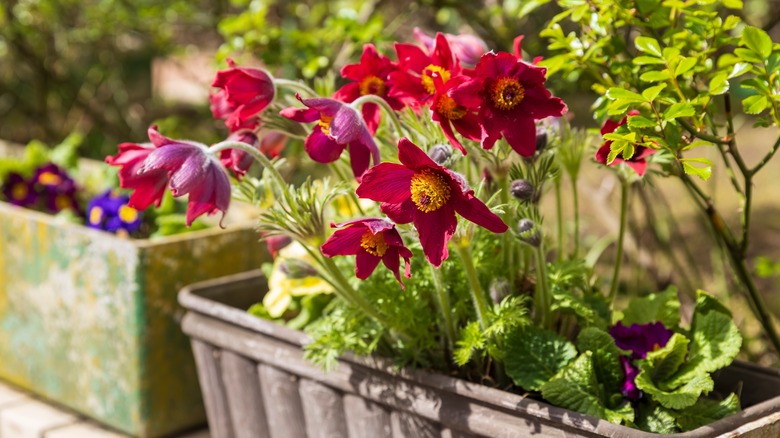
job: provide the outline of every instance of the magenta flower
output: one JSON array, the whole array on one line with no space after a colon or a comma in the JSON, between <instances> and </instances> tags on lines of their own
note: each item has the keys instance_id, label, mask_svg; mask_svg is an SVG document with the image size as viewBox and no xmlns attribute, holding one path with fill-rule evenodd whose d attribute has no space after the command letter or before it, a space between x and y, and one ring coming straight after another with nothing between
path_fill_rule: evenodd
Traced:
<instances>
[{"instance_id":1,"label":"magenta flower","mask_svg":"<svg viewBox=\"0 0 780 438\"><path fill-rule=\"evenodd\" d=\"M488 51L487 45L482 39L470 34L460 34L456 35L450 34L444 34L454 54L462 63L472 66L476 65L482 55ZM414 36L427 50L432 51L436 43L435 38L428 35L418 28L416 26L413 31Z\"/></svg>"},{"instance_id":2,"label":"magenta flower","mask_svg":"<svg viewBox=\"0 0 780 438\"><path fill-rule=\"evenodd\" d=\"M255 160L249 153L239 149L226 149L221 151L220 156L220 160L225 167L233 172L238 180L245 175ZM242 129L232 133L227 139L227 141L233 141L245 143L254 148L259 150L260 142L254 131L246 129Z\"/></svg>"},{"instance_id":3,"label":"magenta flower","mask_svg":"<svg viewBox=\"0 0 780 438\"><path fill-rule=\"evenodd\" d=\"M637 401L641 396L641 392L636 385L635 380L639 372L638 368L632 364L630 359L624 356L620 356L620 360L624 373L624 382L621 387L621 392L629 401Z\"/></svg>"},{"instance_id":4,"label":"magenta flower","mask_svg":"<svg viewBox=\"0 0 780 438\"><path fill-rule=\"evenodd\" d=\"M68 209L79 211L76 195L77 188L75 182L67 173L64 169L52 163L48 163L37 168L31 180L34 187L42 199L44 208L49 212L56 213Z\"/></svg>"},{"instance_id":5,"label":"magenta flower","mask_svg":"<svg viewBox=\"0 0 780 438\"><path fill-rule=\"evenodd\" d=\"M356 190L359 196L382 202L381 210L395 222L401 224L412 222L418 231L423 250L428 261L438 268L448 256L447 244L456 230L457 220L455 213L495 233L503 233L508 229L507 225L476 197L462 177L437 164L423 151L406 138L401 138L398 146L399 152L398 156L402 164L382 163L369 170Z\"/></svg>"},{"instance_id":6,"label":"magenta flower","mask_svg":"<svg viewBox=\"0 0 780 438\"><path fill-rule=\"evenodd\" d=\"M349 151L351 166L355 177L359 180L369 167L372 157L375 164L379 162L379 151L361 115L356 109L349 105L330 98L315 98L303 99L296 93L297 99L309 108L305 109L289 108L282 111L281 115L292 120L305 123L319 121L305 141L305 150L312 159L320 163L329 163L338 159L346 147Z\"/></svg>"},{"instance_id":7,"label":"magenta flower","mask_svg":"<svg viewBox=\"0 0 780 438\"><path fill-rule=\"evenodd\" d=\"M266 108L274 99L276 90L272 77L263 69L245 67L241 68L235 66L234 62L228 58L229 69L218 71L212 86L220 89L210 97L211 107L214 117L220 119L227 118L226 125L233 130L243 127L252 127L256 122L256 116Z\"/></svg>"},{"instance_id":8,"label":"magenta flower","mask_svg":"<svg viewBox=\"0 0 780 438\"><path fill-rule=\"evenodd\" d=\"M444 84L452 78L461 74L461 67L457 59L453 54L447 40L443 34L439 33L434 40L434 44L428 53L416 45L396 43L395 47L400 67L389 75L390 83L393 87L389 95L409 105L418 106L429 103L437 88L437 82Z\"/></svg>"},{"instance_id":9,"label":"magenta flower","mask_svg":"<svg viewBox=\"0 0 780 438\"><path fill-rule=\"evenodd\" d=\"M674 332L664 326L662 322L657 322L642 324L633 324L628 327L624 326L621 321L608 330L618 347L632 352L631 359L644 359L648 353L664 347L672 336Z\"/></svg>"},{"instance_id":10,"label":"magenta flower","mask_svg":"<svg viewBox=\"0 0 780 438\"><path fill-rule=\"evenodd\" d=\"M634 170L639 176L643 176L646 170L647 164L647 158L655 152L655 150L644 146L635 146L635 151L631 158L627 160L620 156L615 157L612 163L607 163L611 148L612 140L607 140L597 151L595 157L596 161L604 165L615 166L622 162ZM636 110L631 110L621 121L617 123L610 119L607 119L602 126L601 131L602 136L606 134L614 132L617 128L626 124L629 117L641 114Z\"/></svg>"},{"instance_id":11,"label":"magenta flower","mask_svg":"<svg viewBox=\"0 0 780 438\"><path fill-rule=\"evenodd\" d=\"M334 232L321 247L322 253L329 258L338 255L356 255L356 276L361 279L365 279L373 273L380 261L394 274L399 283L403 286L399 271L400 267L400 257L405 259L405 276L410 279L410 260L413 254L404 244L394 224L384 219L370 218L355 220L336 225L330 224L335 228L342 228Z\"/></svg>"},{"instance_id":12,"label":"magenta flower","mask_svg":"<svg viewBox=\"0 0 780 438\"><path fill-rule=\"evenodd\" d=\"M208 153L208 147L200 143L184 140L172 140L160 134L155 126L151 126L147 132L153 145L139 145L127 143L120 145L120 153L113 157L107 157L106 161L111 165L120 166L120 187L135 189L128 205L139 210L146 208L153 202L159 205L167 184L175 197L189 194L186 222L187 227L198 217L204 214L213 214L221 210L224 214L229 206L231 191L228 175L217 158Z\"/></svg>"}]
</instances>

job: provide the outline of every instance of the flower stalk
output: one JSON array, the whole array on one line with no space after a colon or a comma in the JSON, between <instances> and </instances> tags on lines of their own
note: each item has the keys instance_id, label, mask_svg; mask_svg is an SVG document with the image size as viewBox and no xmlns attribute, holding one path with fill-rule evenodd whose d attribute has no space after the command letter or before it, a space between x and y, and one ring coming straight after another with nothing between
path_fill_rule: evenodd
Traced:
<instances>
[{"instance_id":1,"label":"flower stalk","mask_svg":"<svg viewBox=\"0 0 780 438\"><path fill-rule=\"evenodd\" d=\"M614 265L614 269L608 297L608 302L613 303L617 294L624 249L624 240L627 223L628 208L629 202L629 193L630 183L623 178L620 178L621 182L620 218L619 223L618 237L616 249L616 259Z\"/></svg>"}]
</instances>

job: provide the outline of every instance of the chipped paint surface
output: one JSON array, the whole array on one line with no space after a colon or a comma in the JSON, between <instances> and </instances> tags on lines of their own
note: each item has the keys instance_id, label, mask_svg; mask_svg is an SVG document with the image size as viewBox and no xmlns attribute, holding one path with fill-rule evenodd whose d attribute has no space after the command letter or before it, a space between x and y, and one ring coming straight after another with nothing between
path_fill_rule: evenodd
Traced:
<instances>
[{"instance_id":1,"label":"chipped paint surface","mask_svg":"<svg viewBox=\"0 0 780 438\"><path fill-rule=\"evenodd\" d=\"M204 423L205 417L189 342L178 326L182 312L176 301L177 290L189 283L256 268L260 265L263 252L251 227L233 226L225 232L212 230L156 241L131 241L75 225L57 223L55 218L0 203L0 377L131 434L141 436L159 436Z\"/></svg>"}]
</instances>

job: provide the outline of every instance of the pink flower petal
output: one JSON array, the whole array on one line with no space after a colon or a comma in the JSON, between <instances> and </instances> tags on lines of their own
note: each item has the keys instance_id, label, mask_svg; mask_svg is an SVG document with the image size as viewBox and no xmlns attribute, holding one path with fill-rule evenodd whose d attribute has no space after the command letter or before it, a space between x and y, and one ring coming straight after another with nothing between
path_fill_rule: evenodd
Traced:
<instances>
[{"instance_id":1,"label":"pink flower petal","mask_svg":"<svg viewBox=\"0 0 780 438\"><path fill-rule=\"evenodd\" d=\"M346 228L340 229L334 232L321 247L321 251L325 256L330 257L339 255L343 256L356 254L362 250L360 245L362 236L366 233L365 227L361 225L353 225Z\"/></svg>"},{"instance_id":2,"label":"pink flower petal","mask_svg":"<svg viewBox=\"0 0 780 438\"><path fill-rule=\"evenodd\" d=\"M321 163L329 163L338 159L346 147L346 144L340 144L326 135L321 131L321 127L317 124L314 128L311 134L306 138L304 146L307 153L314 161Z\"/></svg>"},{"instance_id":3,"label":"pink flower petal","mask_svg":"<svg viewBox=\"0 0 780 438\"><path fill-rule=\"evenodd\" d=\"M357 278L363 280L369 277L374 271L378 265L381 259L380 257L370 254L364 250L362 250L357 253L356 258L356 274Z\"/></svg>"},{"instance_id":4,"label":"pink flower petal","mask_svg":"<svg viewBox=\"0 0 780 438\"><path fill-rule=\"evenodd\" d=\"M362 198L366 198L381 202L398 204L410 198L411 194L410 188L411 184L411 179L416 173L402 165L391 163L380 163L364 173L360 184L356 190L357 195Z\"/></svg>"},{"instance_id":5,"label":"pink flower petal","mask_svg":"<svg viewBox=\"0 0 780 438\"><path fill-rule=\"evenodd\" d=\"M413 222L418 232L423 251L428 261L435 267L440 267L443 261L448 258L448 249L447 244L456 230L457 220L455 213L450 205L446 204L437 210L426 213L419 211L416 214Z\"/></svg>"}]
</instances>

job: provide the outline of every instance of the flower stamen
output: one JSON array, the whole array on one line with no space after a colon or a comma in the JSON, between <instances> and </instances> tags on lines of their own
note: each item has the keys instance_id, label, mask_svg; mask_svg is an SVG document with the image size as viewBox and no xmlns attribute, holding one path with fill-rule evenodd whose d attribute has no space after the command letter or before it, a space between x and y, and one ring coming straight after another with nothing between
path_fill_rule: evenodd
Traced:
<instances>
[{"instance_id":1,"label":"flower stamen","mask_svg":"<svg viewBox=\"0 0 780 438\"><path fill-rule=\"evenodd\" d=\"M385 241L382 233L374 234L369 231L368 230L361 238L360 246L367 252L372 255L379 257L383 257L386 252L388 247Z\"/></svg>"},{"instance_id":2,"label":"flower stamen","mask_svg":"<svg viewBox=\"0 0 780 438\"><path fill-rule=\"evenodd\" d=\"M327 116L321 113L320 118L319 125L321 129L324 134L329 136L329 130L330 124L333 119L333 116Z\"/></svg>"},{"instance_id":3,"label":"flower stamen","mask_svg":"<svg viewBox=\"0 0 780 438\"><path fill-rule=\"evenodd\" d=\"M23 183L17 183L19 184L14 184L11 190L11 195L15 201L16 200L20 201L26 198L29 192L27 185Z\"/></svg>"},{"instance_id":4,"label":"flower stamen","mask_svg":"<svg viewBox=\"0 0 780 438\"><path fill-rule=\"evenodd\" d=\"M39 175L38 180L39 183L46 186L57 186L63 182L62 178L58 175L52 172L44 172Z\"/></svg>"},{"instance_id":5,"label":"flower stamen","mask_svg":"<svg viewBox=\"0 0 780 438\"><path fill-rule=\"evenodd\" d=\"M410 189L411 193L411 198L419 210L427 213L437 210L447 203L450 197L451 188L443 176L429 169L426 169L412 177Z\"/></svg>"},{"instance_id":6,"label":"flower stamen","mask_svg":"<svg viewBox=\"0 0 780 438\"><path fill-rule=\"evenodd\" d=\"M455 102L450 96L446 95L442 95L435 104L435 111L450 120L457 120L462 118L466 113L466 109Z\"/></svg>"},{"instance_id":7,"label":"flower stamen","mask_svg":"<svg viewBox=\"0 0 780 438\"><path fill-rule=\"evenodd\" d=\"M451 73L443 67L432 64L423 69L421 79L424 89L431 95L435 94L436 88L434 80L435 77L440 78L442 83L446 83L450 79Z\"/></svg>"},{"instance_id":8,"label":"flower stamen","mask_svg":"<svg viewBox=\"0 0 780 438\"><path fill-rule=\"evenodd\" d=\"M507 77L502 77L492 83L489 88L489 92L492 103L497 109L504 110L510 110L516 107L524 98L525 91L523 86L515 78Z\"/></svg>"},{"instance_id":9,"label":"flower stamen","mask_svg":"<svg viewBox=\"0 0 780 438\"><path fill-rule=\"evenodd\" d=\"M365 77L360 83L359 87L360 95L366 95L371 94L373 95L384 96L386 90L385 83L383 80L376 76L371 75Z\"/></svg>"},{"instance_id":10,"label":"flower stamen","mask_svg":"<svg viewBox=\"0 0 780 438\"><path fill-rule=\"evenodd\" d=\"M118 216L120 220L124 223L131 223L135 222L138 218L139 214L137 210L133 208L126 205L122 205L118 212Z\"/></svg>"}]
</instances>

